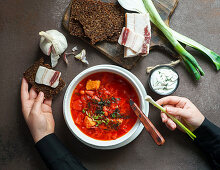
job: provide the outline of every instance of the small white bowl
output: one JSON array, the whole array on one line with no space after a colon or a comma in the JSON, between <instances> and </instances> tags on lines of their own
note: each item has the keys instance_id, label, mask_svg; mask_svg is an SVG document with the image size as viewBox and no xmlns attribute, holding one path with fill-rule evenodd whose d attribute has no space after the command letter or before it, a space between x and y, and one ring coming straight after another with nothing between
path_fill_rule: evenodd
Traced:
<instances>
[{"instance_id":1,"label":"small white bowl","mask_svg":"<svg viewBox=\"0 0 220 170\"><path fill-rule=\"evenodd\" d=\"M127 80L134 88L138 96L140 103L140 107L143 112L148 116L149 108L149 103L144 100L144 97L147 95L145 90L142 84L135 75L134 75L130 72L120 67L112 65L99 65L92 67L85 70L79 74L72 80L67 89L64 97L63 106L63 112L66 123L71 132L82 142L88 146L98 149L113 149L121 147L129 143L135 139L141 132L143 130L143 126L139 120L137 120L135 124L132 128L131 130L121 137L115 140L106 141L98 140L95 139L88 136L79 130L77 126L75 124L73 120L71 115L70 104L72 94L75 88L81 80L82 80L92 74L100 72L109 72L117 74L121 76Z\"/></svg>"}]
</instances>

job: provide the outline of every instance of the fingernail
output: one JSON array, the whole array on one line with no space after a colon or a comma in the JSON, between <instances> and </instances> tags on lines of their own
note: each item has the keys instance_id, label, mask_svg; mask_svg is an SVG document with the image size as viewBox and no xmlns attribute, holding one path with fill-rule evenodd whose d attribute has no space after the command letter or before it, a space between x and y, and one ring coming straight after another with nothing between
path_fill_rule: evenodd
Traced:
<instances>
[{"instance_id":1,"label":"fingernail","mask_svg":"<svg viewBox=\"0 0 220 170\"><path fill-rule=\"evenodd\" d=\"M171 124L172 128L175 128L175 124L173 123Z\"/></svg>"},{"instance_id":2,"label":"fingernail","mask_svg":"<svg viewBox=\"0 0 220 170\"><path fill-rule=\"evenodd\" d=\"M40 91L39 94L40 97L43 97L44 93L43 95L43 92Z\"/></svg>"}]
</instances>

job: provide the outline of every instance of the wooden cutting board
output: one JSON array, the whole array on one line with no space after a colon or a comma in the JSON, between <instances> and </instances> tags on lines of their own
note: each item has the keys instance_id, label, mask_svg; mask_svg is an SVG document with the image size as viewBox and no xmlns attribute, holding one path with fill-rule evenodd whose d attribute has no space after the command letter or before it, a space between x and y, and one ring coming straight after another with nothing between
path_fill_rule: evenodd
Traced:
<instances>
[{"instance_id":1,"label":"wooden cutting board","mask_svg":"<svg viewBox=\"0 0 220 170\"><path fill-rule=\"evenodd\" d=\"M135 66L136 63L143 57L141 56L130 58L124 58L123 56L124 50L123 46L121 46L117 43L111 43L103 41L96 44L92 46L109 58L118 64L127 69L130 69ZM173 50L172 46L169 42L159 30L152 24L152 35L150 47L150 50L157 49L162 50L167 53L174 57L178 56L176 52ZM153 0L155 6L160 14L160 15L167 25L169 25L169 22L170 18L174 11L178 3L178 0ZM73 0L67 8L63 19L63 26L64 26L67 31L68 29L69 21L71 4L75 2ZM117 3L117 0L102 0L100 1L106 2ZM89 43L89 41L85 39L82 39L85 41Z\"/></svg>"}]
</instances>

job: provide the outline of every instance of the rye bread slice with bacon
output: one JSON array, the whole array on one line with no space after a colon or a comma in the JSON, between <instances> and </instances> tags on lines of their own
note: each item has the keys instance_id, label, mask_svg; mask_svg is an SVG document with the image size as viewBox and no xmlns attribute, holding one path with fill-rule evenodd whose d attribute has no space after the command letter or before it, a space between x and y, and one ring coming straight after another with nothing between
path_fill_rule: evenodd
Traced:
<instances>
[{"instance_id":1,"label":"rye bread slice with bacon","mask_svg":"<svg viewBox=\"0 0 220 170\"><path fill-rule=\"evenodd\" d=\"M55 88L50 87L45 85L35 83L35 78L37 71L39 67L39 66L43 66L49 69L53 69L52 68L49 64L44 64L44 60L42 57L41 59L37 61L23 73L24 77L34 88L38 94L41 90L44 94L45 98L49 98L53 97L59 93L65 86L65 82L62 79L61 77L59 80L59 85Z\"/></svg>"},{"instance_id":2,"label":"rye bread slice with bacon","mask_svg":"<svg viewBox=\"0 0 220 170\"><path fill-rule=\"evenodd\" d=\"M120 5L112 3L106 3L98 1L92 0L74 0L72 3L70 20L69 24L69 30L72 35L79 36L83 36L84 33L85 37L91 38L90 39L92 44L94 44L100 41L107 40L107 41L116 42L119 37L119 36L124 25L125 12L121 6L120 8ZM82 28L83 26L83 30L82 32Z\"/></svg>"}]
</instances>

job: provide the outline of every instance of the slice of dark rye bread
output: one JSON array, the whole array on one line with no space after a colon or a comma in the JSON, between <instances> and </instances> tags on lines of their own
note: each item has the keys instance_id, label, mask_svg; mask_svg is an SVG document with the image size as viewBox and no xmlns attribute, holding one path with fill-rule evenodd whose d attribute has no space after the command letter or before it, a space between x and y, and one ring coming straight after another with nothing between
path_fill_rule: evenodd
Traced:
<instances>
[{"instance_id":1,"label":"slice of dark rye bread","mask_svg":"<svg viewBox=\"0 0 220 170\"><path fill-rule=\"evenodd\" d=\"M71 8L71 11L69 25L69 30L70 34L75 36L82 37L86 37L90 38L91 42L91 44L95 44L97 42L105 40L112 42L117 42L124 24L125 16L125 12L123 8L118 4L101 2L97 0L73 0Z\"/></svg>"},{"instance_id":2,"label":"slice of dark rye bread","mask_svg":"<svg viewBox=\"0 0 220 170\"><path fill-rule=\"evenodd\" d=\"M44 94L45 98L49 98L53 97L59 93L65 86L65 82L64 82L61 77L59 80L59 85L55 88L50 87L48 86L35 83L35 78L37 71L39 67L39 66L43 66L49 69L53 68L48 64L44 64L44 60L42 57L41 59L37 61L23 73L24 77L35 89L38 94L41 90Z\"/></svg>"}]
</instances>

